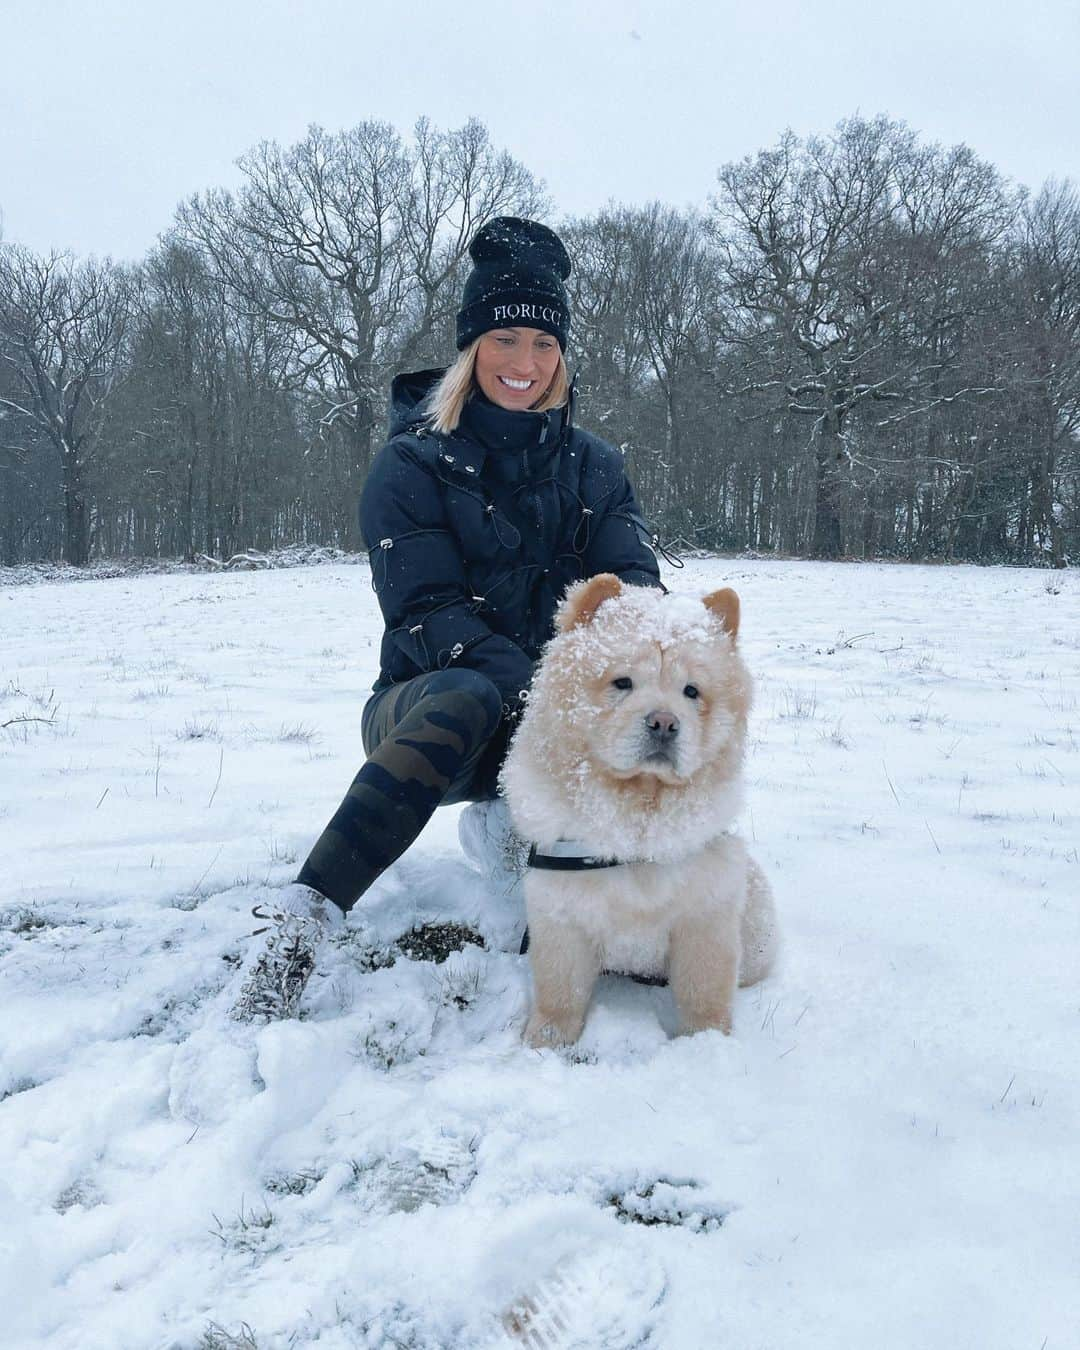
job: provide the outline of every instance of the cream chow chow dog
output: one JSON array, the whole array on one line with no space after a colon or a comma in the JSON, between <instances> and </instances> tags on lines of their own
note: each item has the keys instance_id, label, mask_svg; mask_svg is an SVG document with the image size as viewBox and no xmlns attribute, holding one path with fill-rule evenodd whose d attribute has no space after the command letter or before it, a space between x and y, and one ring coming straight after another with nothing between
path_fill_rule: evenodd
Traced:
<instances>
[{"instance_id":1,"label":"cream chow chow dog","mask_svg":"<svg viewBox=\"0 0 1080 1350\"><path fill-rule=\"evenodd\" d=\"M776 944L775 914L768 882L731 828L741 804L741 772L751 694L751 679L736 647L740 605L734 590L721 589L700 600L622 584L614 575L602 574L570 587L556 617L556 634L545 650L501 778L515 828L533 845L525 889L535 999L524 1037L533 1047L572 1044L581 1033L595 981L602 971L667 977L686 1033L713 1027L730 1032L735 987L754 983L770 971Z\"/></svg>"}]
</instances>

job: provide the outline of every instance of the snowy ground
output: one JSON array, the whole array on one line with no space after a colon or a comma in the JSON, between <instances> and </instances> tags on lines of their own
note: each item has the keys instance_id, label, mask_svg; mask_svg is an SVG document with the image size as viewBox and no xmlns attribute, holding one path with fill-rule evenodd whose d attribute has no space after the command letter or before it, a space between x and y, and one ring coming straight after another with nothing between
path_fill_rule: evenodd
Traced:
<instances>
[{"instance_id":1,"label":"snowy ground","mask_svg":"<svg viewBox=\"0 0 1080 1350\"><path fill-rule=\"evenodd\" d=\"M1060 1350L1080 1346L1080 790L1080 578L1068 572L715 561L692 563L668 583L695 590L733 583L744 600L744 650L759 682L745 829L778 894L787 949L779 972L738 999L735 1035L671 1039L668 991L605 979L576 1055L526 1052L518 1040L528 997L526 962L513 954L519 902L489 891L460 855L450 808L364 902L359 924L309 994L302 1021L230 1030L220 1016L261 887L287 882L361 761L359 710L375 672L379 623L365 568L336 565L244 575L153 575L0 589L0 919L0 1341L18 1347L437 1347L538 1346L862 1350ZM376 954L419 922L469 923L486 937L439 964L404 957L381 969Z\"/></svg>"}]
</instances>

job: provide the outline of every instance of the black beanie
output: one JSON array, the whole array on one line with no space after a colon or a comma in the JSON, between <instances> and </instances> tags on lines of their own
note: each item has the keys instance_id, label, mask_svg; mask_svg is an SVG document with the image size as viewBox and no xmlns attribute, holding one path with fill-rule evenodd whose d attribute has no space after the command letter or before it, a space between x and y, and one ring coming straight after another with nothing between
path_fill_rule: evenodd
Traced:
<instances>
[{"instance_id":1,"label":"black beanie","mask_svg":"<svg viewBox=\"0 0 1080 1350\"><path fill-rule=\"evenodd\" d=\"M539 222L513 217L499 217L488 222L473 238L468 249L475 265L464 287L462 306L457 316L457 348L461 350L488 330L506 327L533 327L553 334L565 352L570 319L568 298L564 283L571 271L571 260L557 234Z\"/></svg>"}]
</instances>

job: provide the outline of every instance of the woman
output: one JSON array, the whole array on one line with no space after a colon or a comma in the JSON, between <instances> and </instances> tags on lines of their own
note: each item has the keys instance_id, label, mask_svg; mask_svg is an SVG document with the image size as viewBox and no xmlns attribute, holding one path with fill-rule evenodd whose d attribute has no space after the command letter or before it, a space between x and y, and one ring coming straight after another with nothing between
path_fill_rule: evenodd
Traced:
<instances>
[{"instance_id":1,"label":"woman","mask_svg":"<svg viewBox=\"0 0 1080 1350\"><path fill-rule=\"evenodd\" d=\"M264 946L248 969L237 1014L279 1016L294 1012L324 931L339 926L365 889L410 845L439 804L495 799L498 773L541 649L552 633L555 606L571 581L609 571L633 584L660 585L658 569L618 450L572 424L574 399L564 359L570 316L565 284L572 266L561 240L542 223L504 216L484 225L469 245L473 266L457 318L458 357L449 368L398 376L392 384L390 438L374 461L362 494L359 520L370 551L373 582L385 621L380 674L361 718L366 761L293 885L275 899Z\"/></svg>"}]
</instances>

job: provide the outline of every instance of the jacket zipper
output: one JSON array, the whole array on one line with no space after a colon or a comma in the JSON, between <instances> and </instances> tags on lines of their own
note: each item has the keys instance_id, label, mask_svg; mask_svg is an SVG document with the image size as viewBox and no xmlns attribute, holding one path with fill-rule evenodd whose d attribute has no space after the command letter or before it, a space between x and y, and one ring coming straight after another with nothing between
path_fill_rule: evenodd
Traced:
<instances>
[{"instance_id":1,"label":"jacket zipper","mask_svg":"<svg viewBox=\"0 0 1080 1350\"><path fill-rule=\"evenodd\" d=\"M544 526L541 501L539 492L533 491L533 498L538 534L538 541L543 542L543 530ZM546 440L550 422L550 413L543 413L539 437L537 444L542 445ZM528 470L528 451L526 447L523 457L523 464L526 481L531 481Z\"/></svg>"}]
</instances>

